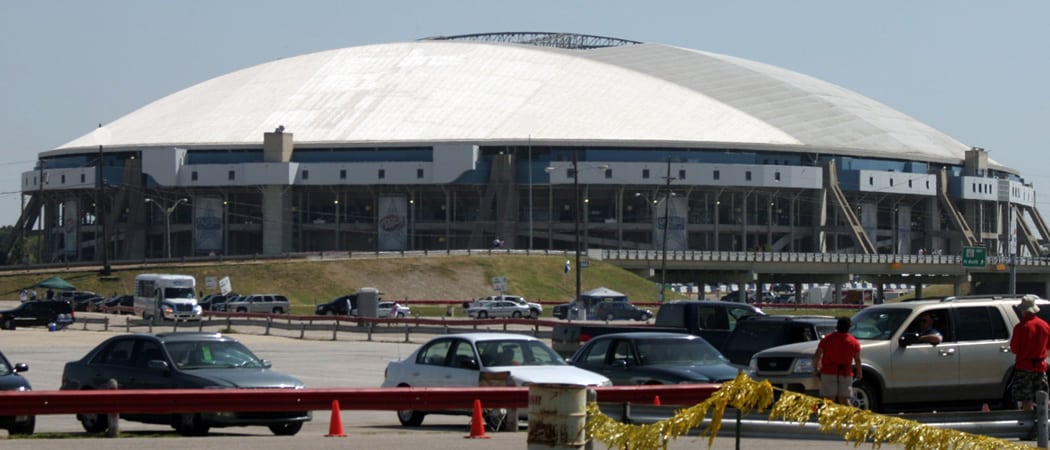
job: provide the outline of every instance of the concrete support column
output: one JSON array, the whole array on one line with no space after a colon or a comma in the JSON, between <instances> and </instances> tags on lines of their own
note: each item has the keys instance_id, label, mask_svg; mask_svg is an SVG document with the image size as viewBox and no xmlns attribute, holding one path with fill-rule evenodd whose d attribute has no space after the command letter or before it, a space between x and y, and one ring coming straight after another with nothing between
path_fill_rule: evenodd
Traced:
<instances>
[{"instance_id":1,"label":"concrete support column","mask_svg":"<svg viewBox=\"0 0 1050 450\"><path fill-rule=\"evenodd\" d=\"M291 250L292 234L292 204L290 196L285 186L261 186L262 197L263 233L263 254L267 256L278 256Z\"/></svg>"}]
</instances>

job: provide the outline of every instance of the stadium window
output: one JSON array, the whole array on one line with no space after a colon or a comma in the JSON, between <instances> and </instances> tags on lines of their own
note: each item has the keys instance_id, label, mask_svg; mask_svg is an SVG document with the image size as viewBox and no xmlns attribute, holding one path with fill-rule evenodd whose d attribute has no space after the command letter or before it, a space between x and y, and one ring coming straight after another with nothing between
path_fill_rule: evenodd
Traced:
<instances>
[{"instance_id":1,"label":"stadium window","mask_svg":"<svg viewBox=\"0 0 1050 450\"><path fill-rule=\"evenodd\" d=\"M752 179L752 172L750 171L746 171L745 174L745 180L747 181L751 181Z\"/></svg>"},{"instance_id":2,"label":"stadium window","mask_svg":"<svg viewBox=\"0 0 1050 450\"><path fill-rule=\"evenodd\" d=\"M66 178L64 174L60 176L60 182L61 184L65 184L65 182Z\"/></svg>"},{"instance_id":3,"label":"stadium window","mask_svg":"<svg viewBox=\"0 0 1050 450\"><path fill-rule=\"evenodd\" d=\"M345 180L347 176L347 172L346 169L341 169L340 172L340 179L341 179Z\"/></svg>"},{"instance_id":4,"label":"stadium window","mask_svg":"<svg viewBox=\"0 0 1050 450\"><path fill-rule=\"evenodd\" d=\"M417 175L416 173L417 179L421 179L424 178L424 169L420 168L417 168Z\"/></svg>"},{"instance_id":5,"label":"stadium window","mask_svg":"<svg viewBox=\"0 0 1050 450\"><path fill-rule=\"evenodd\" d=\"M649 169L643 169L642 175L643 179L649 179L650 177L650 173Z\"/></svg>"},{"instance_id":6,"label":"stadium window","mask_svg":"<svg viewBox=\"0 0 1050 450\"><path fill-rule=\"evenodd\" d=\"M678 173L678 179L680 180L684 180L686 177L686 170L682 169L680 169Z\"/></svg>"},{"instance_id":7,"label":"stadium window","mask_svg":"<svg viewBox=\"0 0 1050 450\"><path fill-rule=\"evenodd\" d=\"M307 170L303 170L302 173L302 180L308 180L309 178L309 171Z\"/></svg>"},{"instance_id":8,"label":"stadium window","mask_svg":"<svg viewBox=\"0 0 1050 450\"><path fill-rule=\"evenodd\" d=\"M869 185L873 185L874 183L874 178L870 176L869 179Z\"/></svg>"},{"instance_id":9,"label":"stadium window","mask_svg":"<svg viewBox=\"0 0 1050 450\"><path fill-rule=\"evenodd\" d=\"M713 180L720 180L720 171L718 170L714 170L712 176Z\"/></svg>"},{"instance_id":10,"label":"stadium window","mask_svg":"<svg viewBox=\"0 0 1050 450\"><path fill-rule=\"evenodd\" d=\"M605 178L607 179L611 179L612 177L612 169L606 169L604 172Z\"/></svg>"},{"instance_id":11,"label":"stadium window","mask_svg":"<svg viewBox=\"0 0 1050 450\"><path fill-rule=\"evenodd\" d=\"M193 181L197 181L198 179L198 172L196 171L192 171L191 174L191 180Z\"/></svg>"},{"instance_id":12,"label":"stadium window","mask_svg":"<svg viewBox=\"0 0 1050 450\"><path fill-rule=\"evenodd\" d=\"M780 180L781 182L781 174L778 170L778 172L775 172L774 177L775 181L779 182Z\"/></svg>"},{"instance_id":13,"label":"stadium window","mask_svg":"<svg viewBox=\"0 0 1050 450\"><path fill-rule=\"evenodd\" d=\"M928 180L927 180L925 184L926 184L926 188L928 189L930 188L930 184Z\"/></svg>"},{"instance_id":14,"label":"stadium window","mask_svg":"<svg viewBox=\"0 0 1050 450\"><path fill-rule=\"evenodd\" d=\"M85 174L81 174L80 177L80 182L85 184L86 180Z\"/></svg>"},{"instance_id":15,"label":"stadium window","mask_svg":"<svg viewBox=\"0 0 1050 450\"><path fill-rule=\"evenodd\" d=\"M911 188L913 187L913 180L910 180L909 178L908 183L908 187Z\"/></svg>"},{"instance_id":16,"label":"stadium window","mask_svg":"<svg viewBox=\"0 0 1050 450\"><path fill-rule=\"evenodd\" d=\"M381 179L385 179L385 169L379 169L378 172L378 178Z\"/></svg>"},{"instance_id":17,"label":"stadium window","mask_svg":"<svg viewBox=\"0 0 1050 450\"><path fill-rule=\"evenodd\" d=\"M235 171L233 170L229 170L228 173L228 180L235 180Z\"/></svg>"},{"instance_id":18,"label":"stadium window","mask_svg":"<svg viewBox=\"0 0 1050 450\"><path fill-rule=\"evenodd\" d=\"M894 180L895 179L891 178L890 177L889 182L890 187L893 187L894 185Z\"/></svg>"}]
</instances>

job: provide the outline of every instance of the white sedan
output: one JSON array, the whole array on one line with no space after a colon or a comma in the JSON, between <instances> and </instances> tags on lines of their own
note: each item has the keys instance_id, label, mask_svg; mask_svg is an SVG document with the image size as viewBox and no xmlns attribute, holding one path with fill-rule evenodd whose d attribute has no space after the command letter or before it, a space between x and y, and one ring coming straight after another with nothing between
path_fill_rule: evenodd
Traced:
<instances>
[{"instance_id":1,"label":"white sedan","mask_svg":"<svg viewBox=\"0 0 1050 450\"><path fill-rule=\"evenodd\" d=\"M474 318L483 319L494 317L507 317L514 318L531 317L532 313L528 305L521 304L507 300L483 300L471 304L466 310L467 315Z\"/></svg>"},{"instance_id":2,"label":"white sedan","mask_svg":"<svg viewBox=\"0 0 1050 450\"><path fill-rule=\"evenodd\" d=\"M396 302L390 302L384 301L377 304L377 317L382 318L403 318L408 316L412 313L408 306L402 305ZM396 304L396 313L394 308Z\"/></svg>"},{"instance_id":3,"label":"white sedan","mask_svg":"<svg viewBox=\"0 0 1050 450\"><path fill-rule=\"evenodd\" d=\"M571 366L543 341L528 335L509 333L465 333L445 335L434 338L400 361L392 361L387 365L383 387L473 387L481 385L497 385L524 386L534 383L563 383L590 386L612 386L611 381L605 376ZM469 410L445 411L425 411L405 410L396 412L400 423L406 426L419 426L427 413L471 415ZM485 422L495 431L508 426L507 410L486 410ZM527 409L521 409L518 419L527 418Z\"/></svg>"}]
</instances>

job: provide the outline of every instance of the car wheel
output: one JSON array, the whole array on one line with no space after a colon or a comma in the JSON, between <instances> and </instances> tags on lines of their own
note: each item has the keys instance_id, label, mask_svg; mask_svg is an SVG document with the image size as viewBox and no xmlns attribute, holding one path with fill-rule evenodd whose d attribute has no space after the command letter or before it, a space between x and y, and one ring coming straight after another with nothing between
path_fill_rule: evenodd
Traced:
<instances>
[{"instance_id":1,"label":"car wheel","mask_svg":"<svg viewBox=\"0 0 1050 450\"><path fill-rule=\"evenodd\" d=\"M477 315L479 319L484 319L488 317L488 313L485 311L479 311Z\"/></svg>"},{"instance_id":2,"label":"car wheel","mask_svg":"<svg viewBox=\"0 0 1050 450\"><path fill-rule=\"evenodd\" d=\"M35 427L35 416L29 416L28 421L22 423L16 424L12 426L8 429L9 435L29 435L33 434Z\"/></svg>"},{"instance_id":3,"label":"car wheel","mask_svg":"<svg viewBox=\"0 0 1050 450\"><path fill-rule=\"evenodd\" d=\"M269 428L274 435L281 436L291 436L297 434L301 430L303 426L303 422L290 422L285 424L273 425L269 426Z\"/></svg>"},{"instance_id":4,"label":"car wheel","mask_svg":"<svg viewBox=\"0 0 1050 450\"><path fill-rule=\"evenodd\" d=\"M854 399L853 402L855 407L859 409L868 410L875 412L879 411L881 407L879 403L879 393L877 389L876 383L865 377L861 382L854 386L852 390Z\"/></svg>"},{"instance_id":5,"label":"car wheel","mask_svg":"<svg viewBox=\"0 0 1050 450\"><path fill-rule=\"evenodd\" d=\"M487 427L494 432L502 431L511 429L511 422L508 416L508 410L500 408L498 409L487 409L483 411L483 419Z\"/></svg>"},{"instance_id":6,"label":"car wheel","mask_svg":"<svg viewBox=\"0 0 1050 450\"><path fill-rule=\"evenodd\" d=\"M275 307L272 312L275 314L282 314L284 313L283 309L279 307Z\"/></svg>"},{"instance_id":7,"label":"car wheel","mask_svg":"<svg viewBox=\"0 0 1050 450\"><path fill-rule=\"evenodd\" d=\"M78 418L85 431L89 433L101 433L106 431L109 427L109 419L107 415L103 414L79 414Z\"/></svg>"},{"instance_id":8,"label":"car wheel","mask_svg":"<svg viewBox=\"0 0 1050 450\"><path fill-rule=\"evenodd\" d=\"M421 425L425 415L421 412L412 410L397 410L397 416L400 423L404 426L416 427Z\"/></svg>"},{"instance_id":9,"label":"car wheel","mask_svg":"<svg viewBox=\"0 0 1050 450\"><path fill-rule=\"evenodd\" d=\"M236 311L242 313L246 313L247 311L247 309L243 307L239 308L238 307Z\"/></svg>"},{"instance_id":10,"label":"car wheel","mask_svg":"<svg viewBox=\"0 0 1050 450\"><path fill-rule=\"evenodd\" d=\"M530 310L530 316L528 316L532 319L538 319L540 315L540 312L536 310Z\"/></svg>"},{"instance_id":11,"label":"car wheel","mask_svg":"<svg viewBox=\"0 0 1050 450\"><path fill-rule=\"evenodd\" d=\"M404 318L406 317L405 313L401 312L400 312L396 314L397 318Z\"/></svg>"},{"instance_id":12,"label":"car wheel","mask_svg":"<svg viewBox=\"0 0 1050 450\"><path fill-rule=\"evenodd\" d=\"M13 318L7 317L9 318L4 318L2 322L0 322L0 328L7 330L13 330L16 328L15 325Z\"/></svg>"},{"instance_id":13,"label":"car wheel","mask_svg":"<svg viewBox=\"0 0 1050 450\"><path fill-rule=\"evenodd\" d=\"M187 436L202 436L207 435L210 428L204 421L200 414L195 413L175 415L173 419L174 423L173 426L180 435Z\"/></svg>"},{"instance_id":14,"label":"car wheel","mask_svg":"<svg viewBox=\"0 0 1050 450\"><path fill-rule=\"evenodd\" d=\"M512 314L512 318L513 318L517 319L522 317L522 313L519 311L513 311Z\"/></svg>"},{"instance_id":15,"label":"car wheel","mask_svg":"<svg viewBox=\"0 0 1050 450\"><path fill-rule=\"evenodd\" d=\"M610 321L614 320L614 315L612 314L607 314L606 317L606 321Z\"/></svg>"}]
</instances>

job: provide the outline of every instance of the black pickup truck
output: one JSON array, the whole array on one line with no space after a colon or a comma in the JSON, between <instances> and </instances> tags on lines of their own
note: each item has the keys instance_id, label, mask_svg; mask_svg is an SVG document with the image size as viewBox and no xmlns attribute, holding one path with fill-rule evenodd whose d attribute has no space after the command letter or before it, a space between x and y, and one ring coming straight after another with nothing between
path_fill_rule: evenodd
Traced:
<instances>
[{"instance_id":1,"label":"black pickup truck","mask_svg":"<svg viewBox=\"0 0 1050 450\"><path fill-rule=\"evenodd\" d=\"M633 325L615 326L591 323L574 322L555 325L552 331L552 348L563 356L569 357L585 342L598 335L622 332L647 331L657 331L687 333L701 336L716 348L721 348L723 343L735 327L737 322L747 317L765 315L759 308L743 303L716 301L690 300L665 303L660 305L653 325Z\"/></svg>"}]
</instances>

